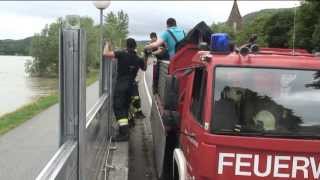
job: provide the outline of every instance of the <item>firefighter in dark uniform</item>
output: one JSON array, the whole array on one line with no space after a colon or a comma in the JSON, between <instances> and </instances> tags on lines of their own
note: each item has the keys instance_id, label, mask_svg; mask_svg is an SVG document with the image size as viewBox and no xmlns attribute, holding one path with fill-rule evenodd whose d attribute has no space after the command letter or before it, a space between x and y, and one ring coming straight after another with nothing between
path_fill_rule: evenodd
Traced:
<instances>
[{"instance_id":1,"label":"firefighter in dark uniform","mask_svg":"<svg viewBox=\"0 0 320 180\"><path fill-rule=\"evenodd\" d=\"M116 119L119 125L119 131L118 136L113 140L118 141L124 141L128 140L129 132L129 127L128 112L131 101L132 94L135 90L135 79L138 69L146 70L146 62L141 58L137 55L135 50L137 45L135 40L129 37L126 42L126 46L127 46L125 50L117 51L113 51L109 45L109 43L105 44L103 55L109 59L117 59L117 78L115 87L114 92L113 106Z\"/></svg>"}]
</instances>

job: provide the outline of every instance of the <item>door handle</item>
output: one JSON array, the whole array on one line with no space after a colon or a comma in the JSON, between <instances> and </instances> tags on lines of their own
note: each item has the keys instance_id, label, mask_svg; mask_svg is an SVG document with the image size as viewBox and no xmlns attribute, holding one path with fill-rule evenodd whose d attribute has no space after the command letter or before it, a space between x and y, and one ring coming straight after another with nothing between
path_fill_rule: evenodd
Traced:
<instances>
[{"instance_id":1,"label":"door handle","mask_svg":"<svg viewBox=\"0 0 320 180\"><path fill-rule=\"evenodd\" d=\"M199 143L197 139L197 134L189 131L185 129L183 133L187 138L187 141L189 141L190 145L194 146L196 149L199 145Z\"/></svg>"},{"instance_id":2,"label":"door handle","mask_svg":"<svg viewBox=\"0 0 320 180\"><path fill-rule=\"evenodd\" d=\"M185 135L188 137L193 138L191 139L196 139L196 134L187 130L186 128L183 133Z\"/></svg>"}]
</instances>

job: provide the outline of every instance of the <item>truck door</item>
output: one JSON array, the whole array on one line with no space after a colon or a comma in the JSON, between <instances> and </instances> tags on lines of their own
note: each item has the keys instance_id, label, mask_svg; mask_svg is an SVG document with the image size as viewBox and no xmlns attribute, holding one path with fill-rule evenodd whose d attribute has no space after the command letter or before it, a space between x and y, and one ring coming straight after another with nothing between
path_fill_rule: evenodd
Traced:
<instances>
[{"instance_id":1,"label":"truck door","mask_svg":"<svg viewBox=\"0 0 320 180\"><path fill-rule=\"evenodd\" d=\"M194 176L196 172L197 164L197 157L199 157L198 151L199 143L199 139L201 135L204 131L204 107L204 100L206 96L206 87L207 71L203 68L196 68L193 75L193 79L192 84L189 89L188 96L189 102L186 106L185 111L185 120L182 124L182 134L181 139L183 146L185 155L187 160L188 168L188 172Z\"/></svg>"}]
</instances>

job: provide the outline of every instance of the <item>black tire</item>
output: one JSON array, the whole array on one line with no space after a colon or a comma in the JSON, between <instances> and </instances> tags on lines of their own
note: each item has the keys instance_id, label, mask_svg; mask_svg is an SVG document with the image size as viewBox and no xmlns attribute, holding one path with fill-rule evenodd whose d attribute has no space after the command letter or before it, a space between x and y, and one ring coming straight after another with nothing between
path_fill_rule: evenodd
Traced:
<instances>
[{"instance_id":1,"label":"black tire","mask_svg":"<svg viewBox=\"0 0 320 180\"><path fill-rule=\"evenodd\" d=\"M166 145L164 161L163 166L163 171L160 179L163 180L174 180L173 175L173 152L176 147L177 147L178 141L177 133L173 131L172 132L168 132L166 140Z\"/></svg>"}]
</instances>

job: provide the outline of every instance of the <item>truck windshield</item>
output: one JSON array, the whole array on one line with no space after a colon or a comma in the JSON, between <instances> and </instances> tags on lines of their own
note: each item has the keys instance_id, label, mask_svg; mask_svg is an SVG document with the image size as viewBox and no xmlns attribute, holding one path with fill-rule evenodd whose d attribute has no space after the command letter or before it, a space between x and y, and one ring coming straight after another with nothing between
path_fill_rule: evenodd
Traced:
<instances>
[{"instance_id":1,"label":"truck windshield","mask_svg":"<svg viewBox=\"0 0 320 180\"><path fill-rule=\"evenodd\" d=\"M211 128L211 132L215 134L222 134L252 136L262 136L300 138L320 138L320 71L279 69L248 68L232 67L217 67L215 72L214 95Z\"/></svg>"}]
</instances>

